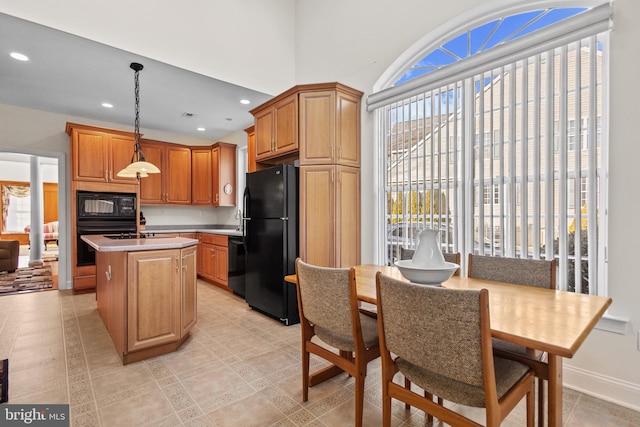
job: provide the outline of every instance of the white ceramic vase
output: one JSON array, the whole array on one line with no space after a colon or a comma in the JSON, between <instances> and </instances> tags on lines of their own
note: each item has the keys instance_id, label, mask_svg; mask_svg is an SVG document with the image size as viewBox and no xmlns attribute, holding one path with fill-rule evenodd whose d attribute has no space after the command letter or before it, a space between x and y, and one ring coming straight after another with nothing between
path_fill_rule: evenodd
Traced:
<instances>
[{"instance_id":1,"label":"white ceramic vase","mask_svg":"<svg viewBox=\"0 0 640 427\"><path fill-rule=\"evenodd\" d=\"M418 243L412 259L412 264L422 268L432 268L443 267L445 264L445 260L440 248L439 239L440 232L438 230L430 229L426 229L421 231L418 237Z\"/></svg>"}]
</instances>

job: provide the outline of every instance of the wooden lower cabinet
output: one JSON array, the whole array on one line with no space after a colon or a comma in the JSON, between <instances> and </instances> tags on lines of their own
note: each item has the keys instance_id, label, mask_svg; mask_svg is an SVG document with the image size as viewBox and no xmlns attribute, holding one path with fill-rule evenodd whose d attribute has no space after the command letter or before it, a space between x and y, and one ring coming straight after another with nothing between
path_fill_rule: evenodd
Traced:
<instances>
[{"instance_id":1,"label":"wooden lower cabinet","mask_svg":"<svg viewBox=\"0 0 640 427\"><path fill-rule=\"evenodd\" d=\"M347 267L360 264L360 168L338 165L300 166L300 256L306 262L316 265L328 267Z\"/></svg>"},{"instance_id":2,"label":"wooden lower cabinet","mask_svg":"<svg viewBox=\"0 0 640 427\"><path fill-rule=\"evenodd\" d=\"M96 265L97 269L97 303L99 312L110 334L118 352L125 364L145 359L176 350L188 336L197 319L196 274L196 245L188 248L130 252L98 252Z\"/></svg>"},{"instance_id":3,"label":"wooden lower cabinet","mask_svg":"<svg viewBox=\"0 0 640 427\"><path fill-rule=\"evenodd\" d=\"M226 290L231 291L228 287L228 236L214 234L200 233L199 242L200 240L198 260L199 261L198 274L201 278Z\"/></svg>"},{"instance_id":4,"label":"wooden lower cabinet","mask_svg":"<svg viewBox=\"0 0 640 427\"><path fill-rule=\"evenodd\" d=\"M180 333L181 337L187 336L191 329L197 322L197 277L196 266L197 246L192 247L181 250L181 268L180 272L181 276L180 290L181 288Z\"/></svg>"}]
</instances>

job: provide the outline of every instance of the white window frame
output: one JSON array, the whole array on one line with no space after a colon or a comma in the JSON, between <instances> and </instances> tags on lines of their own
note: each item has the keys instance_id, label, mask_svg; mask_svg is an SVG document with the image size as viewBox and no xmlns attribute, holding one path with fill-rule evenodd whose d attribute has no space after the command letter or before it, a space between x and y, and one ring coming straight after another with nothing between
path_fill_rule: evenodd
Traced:
<instances>
[{"instance_id":1,"label":"white window frame","mask_svg":"<svg viewBox=\"0 0 640 427\"><path fill-rule=\"evenodd\" d=\"M486 21L499 16L506 16L528 10L533 10L537 8L564 7L601 6L588 12L610 14L609 5L603 1L563 2L530 1L508 2L497 1L477 8L456 18L443 27L427 35L396 61L395 66L390 67L376 84L374 92L368 99L368 109L372 111L379 107L381 102L389 102L403 98L410 94L418 93L426 82L430 82L432 88L439 78L443 83L449 74L460 75L465 73L470 76L479 70L474 62L467 63L469 70L463 71L459 67L442 74L443 69L404 83L397 87L392 87L390 82L395 81L407 67L434 48L435 44L450 36L455 36L468 28L472 28L482 20ZM597 220L594 212L589 214L590 221L598 221L598 243L604 247L598 249L598 253L606 253L607 231L606 211L607 201L606 167L608 156L606 144L602 144L602 164L605 171L597 184L592 180L600 188L601 208ZM595 135L599 143L607 135L608 115L607 102L603 102L601 114L602 118L598 114L598 127L595 126L595 120L591 120L589 134ZM607 295L606 276L606 260L602 259L598 262L597 277L597 287L591 289L591 293ZM482 193L465 191L465 183L461 183L457 198L467 200L466 205L472 207ZM479 135L484 133L484 129L465 129L468 135L475 135L474 144L467 145L467 150L478 150ZM469 229L457 237L457 242L473 242L473 229ZM608 63L603 66L603 91L608 97ZM527 195L517 190L514 194L514 204L519 205ZM545 134L554 134L553 123L545 129L541 129L538 138L545 138ZM598 24L599 31L594 31L592 25L585 35L604 31L609 29L608 21L605 28L604 23ZM565 120L560 126L559 132L567 136L567 123ZM384 211L378 212L379 223L384 226ZM375 117L379 138L383 137L380 128L379 118ZM587 143L578 139L575 144L582 149ZM385 194L381 178L379 195ZM546 238L541 236L542 241L553 242L553 237ZM386 248L381 248L377 255L383 260L382 252ZM561 184L560 192L566 195L566 189ZM380 176L384 173L381 169L382 161L379 161ZM576 139L581 137L576 125ZM507 129L505 129L504 141L508 140ZM454 64L444 68L454 68ZM462 220L468 225L472 222ZM547 171L553 174L553 168ZM580 198L583 192L580 186ZM466 273L464 264L462 273ZM421 44L421 49L415 46ZM384 237L378 240L384 242ZM608 50L608 36L606 40ZM435 76L438 72L442 75ZM377 205L383 207L382 203Z\"/></svg>"}]
</instances>

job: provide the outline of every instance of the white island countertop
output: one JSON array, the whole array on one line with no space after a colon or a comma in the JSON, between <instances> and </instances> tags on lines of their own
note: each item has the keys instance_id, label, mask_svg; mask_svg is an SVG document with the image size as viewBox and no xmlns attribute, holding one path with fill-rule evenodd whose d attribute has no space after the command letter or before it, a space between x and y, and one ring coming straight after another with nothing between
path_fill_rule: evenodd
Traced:
<instances>
[{"instance_id":1,"label":"white island countertop","mask_svg":"<svg viewBox=\"0 0 640 427\"><path fill-rule=\"evenodd\" d=\"M82 235L81 239L91 246L97 251L106 252L123 252L170 249L177 249L184 248L198 244L198 240L184 237L154 237L123 239L112 239L103 235Z\"/></svg>"}]
</instances>

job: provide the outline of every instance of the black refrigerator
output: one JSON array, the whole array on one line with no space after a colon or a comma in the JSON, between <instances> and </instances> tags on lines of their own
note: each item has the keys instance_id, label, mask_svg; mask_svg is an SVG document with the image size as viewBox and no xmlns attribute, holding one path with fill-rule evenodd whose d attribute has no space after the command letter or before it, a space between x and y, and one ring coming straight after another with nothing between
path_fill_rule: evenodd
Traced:
<instances>
[{"instance_id":1,"label":"black refrigerator","mask_svg":"<svg viewBox=\"0 0 640 427\"><path fill-rule=\"evenodd\" d=\"M246 249L245 300L251 308L273 317L288 325L299 323L299 318L295 285L285 281L283 277L295 273L295 261L298 255L298 167L283 164L267 169L246 174L246 186L244 194L244 236Z\"/></svg>"}]
</instances>

